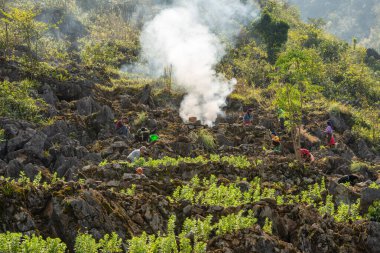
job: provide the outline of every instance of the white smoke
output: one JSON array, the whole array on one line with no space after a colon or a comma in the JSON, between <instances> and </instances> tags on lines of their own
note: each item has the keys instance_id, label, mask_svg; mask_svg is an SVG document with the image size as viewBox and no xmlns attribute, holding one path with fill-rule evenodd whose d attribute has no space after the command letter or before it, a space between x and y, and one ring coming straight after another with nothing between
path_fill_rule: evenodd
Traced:
<instances>
[{"instance_id":1,"label":"white smoke","mask_svg":"<svg viewBox=\"0 0 380 253\"><path fill-rule=\"evenodd\" d=\"M256 14L252 5L242 4L240 0L178 0L170 7L163 10L151 21L144 27L141 38L143 57L148 63L150 71L157 74L161 74L165 66L172 66L174 83L184 89L187 94L182 102L180 110L180 115L185 122L190 116L194 116L201 120L203 124L212 125L218 116L222 114L222 108L225 104L226 97L232 92L236 80L227 80L224 76L217 74L214 68L225 53L225 44L222 43L221 38L231 43L240 30L241 25L252 19Z\"/></svg>"}]
</instances>

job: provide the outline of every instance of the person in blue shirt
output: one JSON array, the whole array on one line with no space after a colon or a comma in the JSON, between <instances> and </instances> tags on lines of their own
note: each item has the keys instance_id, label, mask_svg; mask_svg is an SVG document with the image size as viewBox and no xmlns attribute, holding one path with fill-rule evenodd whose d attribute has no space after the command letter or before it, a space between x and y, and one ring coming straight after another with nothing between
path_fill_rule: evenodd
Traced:
<instances>
[{"instance_id":1,"label":"person in blue shirt","mask_svg":"<svg viewBox=\"0 0 380 253\"><path fill-rule=\"evenodd\" d=\"M253 114L252 116L253 109L251 108L249 109L248 109L243 118L243 123L245 126L250 125L252 125L253 121Z\"/></svg>"}]
</instances>

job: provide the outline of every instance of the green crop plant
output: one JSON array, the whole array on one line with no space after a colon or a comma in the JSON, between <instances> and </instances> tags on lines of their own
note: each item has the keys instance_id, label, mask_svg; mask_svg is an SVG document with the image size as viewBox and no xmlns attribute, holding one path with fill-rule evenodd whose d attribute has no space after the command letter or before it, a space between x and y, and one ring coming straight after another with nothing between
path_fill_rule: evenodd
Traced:
<instances>
[{"instance_id":1,"label":"green crop plant","mask_svg":"<svg viewBox=\"0 0 380 253\"><path fill-rule=\"evenodd\" d=\"M242 156L225 156L221 158L221 161L228 164L229 165L233 166L240 169L247 169L251 167L251 163L248 161L246 157Z\"/></svg>"},{"instance_id":2,"label":"green crop plant","mask_svg":"<svg viewBox=\"0 0 380 253\"><path fill-rule=\"evenodd\" d=\"M205 165L209 163L219 164L221 163L229 165L239 169L247 169L252 166L251 162L244 156L225 156L221 157L218 155L211 155L209 159L203 156L199 156L194 158L188 157L180 157L174 158L165 156L161 159L154 159L150 158L145 160L144 158L138 158L135 162L131 163L123 161L116 161L112 163L117 163L124 166L129 169L141 166L146 167L157 169L158 168L177 167L182 164L195 165ZM99 166L103 166L109 163L104 161L99 164Z\"/></svg>"},{"instance_id":3,"label":"green crop plant","mask_svg":"<svg viewBox=\"0 0 380 253\"><path fill-rule=\"evenodd\" d=\"M272 235L273 231L272 230L272 221L267 217L266 216L265 223L262 229L263 229L263 231L270 235Z\"/></svg>"},{"instance_id":4,"label":"green crop plant","mask_svg":"<svg viewBox=\"0 0 380 253\"><path fill-rule=\"evenodd\" d=\"M184 222L183 226L182 233L186 234L190 234L190 233L194 234L196 242L197 241L207 241L211 232L213 228L212 224L211 226L212 215L208 215L204 220L196 219L191 219L187 218Z\"/></svg>"},{"instance_id":5,"label":"green crop plant","mask_svg":"<svg viewBox=\"0 0 380 253\"><path fill-rule=\"evenodd\" d=\"M194 253L206 253L207 243L203 242L196 242L194 246Z\"/></svg>"},{"instance_id":6,"label":"green crop plant","mask_svg":"<svg viewBox=\"0 0 380 253\"><path fill-rule=\"evenodd\" d=\"M132 253L148 253L147 244L148 237L146 233L144 231L141 236L137 237L133 237L132 239L128 241L129 245L129 252ZM158 252L156 251L151 251L154 252Z\"/></svg>"},{"instance_id":7,"label":"green crop plant","mask_svg":"<svg viewBox=\"0 0 380 253\"><path fill-rule=\"evenodd\" d=\"M32 183L32 184L34 187L38 187L40 185L42 178L42 173L40 170L37 175L35 177Z\"/></svg>"},{"instance_id":8,"label":"green crop plant","mask_svg":"<svg viewBox=\"0 0 380 253\"><path fill-rule=\"evenodd\" d=\"M0 234L0 252L8 253L19 252L20 250L20 241L21 243L22 234L20 233L12 233L8 232L4 234Z\"/></svg>"},{"instance_id":9,"label":"green crop plant","mask_svg":"<svg viewBox=\"0 0 380 253\"><path fill-rule=\"evenodd\" d=\"M336 212L333 216L336 221L339 222L343 222L354 221L362 219L362 218L359 213L360 199L358 199L358 201L354 204L348 204L341 202L338 207Z\"/></svg>"},{"instance_id":10,"label":"green crop plant","mask_svg":"<svg viewBox=\"0 0 380 253\"><path fill-rule=\"evenodd\" d=\"M43 252L50 253L66 253L66 244L62 243L60 239L56 239L48 238L45 240L40 236L33 235L31 236L24 236L20 233L12 233L8 232L0 235L0 252L5 253L16 253L20 252L37 253Z\"/></svg>"},{"instance_id":11,"label":"green crop plant","mask_svg":"<svg viewBox=\"0 0 380 253\"><path fill-rule=\"evenodd\" d=\"M216 234L218 235L222 235L233 232L234 230L238 230L251 227L251 226L257 222L257 219L253 217L253 213L252 210L250 210L247 217L243 217L243 211L241 211L237 214L232 214L221 218L218 223L213 226L216 228Z\"/></svg>"},{"instance_id":12,"label":"green crop plant","mask_svg":"<svg viewBox=\"0 0 380 253\"><path fill-rule=\"evenodd\" d=\"M369 220L377 222L380 222L380 201L376 201L369 207L367 216Z\"/></svg>"},{"instance_id":13,"label":"green crop plant","mask_svg":"<svg viewBox=\"0 0 380 253\"><path fill-rule=\"evenodd\" d=\"M103 167L109 164L108 160L106 159L101 162L99 164L100 167Z\"/></svg>"},{"instance_id":14,"label":"green crop plant","mask_svg":"<svg viewBox=\"0 0 380 253\"><path fill-rule=\"evenodd\" d=\"M117 253L122 252L121 245L122 247L122 241L121 239L114 231L111 235L107 234L101 239L100 239L99 243L101 250L102 253Z\"/></svg>"},{"instance_id":15,"label":"green crop plant","mask_svg":"<svg viewBox=\"0 0 380 253\"><path fill-rule=\"evenodd\" d=\"M86 233L84 234L79 234L76 238L75 242L74 249L76 253L87 253L98 252L98 250L100 246L93 237L92 235Z\"/></svg>"},{"instance_id":16,"label":"green crop plant","mask_svg":"<svg viewBox=\"0 0 380 253\"><path fill-rule=\"evenodd\" d=\"M38 253L43 252L49 252L64 253L66 250L66 245L62 243L60 239L53 239L49 238L45 241L41 236L37 236L33 235L30 237L28 236L24 236L23 240L20 246L20 252Z\"/></svg>"},{"instance_id":17,"label":"green crop plant","mask_svg":"<svg viewBox=\"0 0 380 253\"><path fill-rule=\"evenodd\" d=\"M369 186L369 188L374 189L380 189L380 185L375 182L372 182Z\"/></svg>"},{"instance_id":18,"label":"green crop plant","mask_svg":"<svg viewBox=\"0 0 380 253\"><path fill-rule=\"evenodd\" d=\"M253 182L250 183L250 188L246 191L241 190L238 185L241 179L237 179L235 183L229 183L228 185L218 184L217 179L214 175L211 175L209 179L205 178L201 182L197 176L194 177L189 184L177 187L173 194L171 199L178 202L182 200L187 200L194 204L198 204L212 206L220 206L227 207L238 206L254 202L266 198L278 200L279 204L284 204L286 199L292 198L290 197L284 196L277 194L275 189L261 186L259 178L255 178Z\"/></svg>"},{"instance_id":19,"label":"green crop plant","mask_svg":"<svg viewBox=\"0 0 380 253\"><path fill-rule=\"evenodd\" d=\"M180 248L180 252L183 253L192 253L191 239L190 241L190 239L186 237L186 233L182 232L179 236Z\"/></svg>"},{"instance_id":20,"label":"green crop plant","mask_svg":"<svg viewBox=\"0 0 380 253\"><path fill-rule=\"evenodd\" d=\"M326 198L325 204L320 206L318 209L319 213L323 215L325 214L334 215L335 211L335 206L333 200L333 196L329 194Z\"/></svg>"},{"instance_id":21,"label":"green crop plant","mask_svg":"<svg viewBox=\"0 0 380 253\"><path fill-rule=\"evenodd\" d=\"M136 192L136 186L135 184L131 184L133 185L129 188L125 190L123 188L120 192L120 193L128 196L134 196Z\"/></svg>"}]
</instances>

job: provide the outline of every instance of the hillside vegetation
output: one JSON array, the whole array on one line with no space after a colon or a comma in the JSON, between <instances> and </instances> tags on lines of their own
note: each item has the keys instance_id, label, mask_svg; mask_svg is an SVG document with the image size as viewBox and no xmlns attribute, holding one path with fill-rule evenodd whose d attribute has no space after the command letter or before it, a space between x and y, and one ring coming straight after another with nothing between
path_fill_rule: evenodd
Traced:
<instances>
[{"instance_id":1,"label":"hillside vegetation","mask_svg":"<svg viewBox=\"0 0 380 253\"><path fill-rule=\"evenodd\" d=\"M268 0L240 1L256 11L257 15L248 22L236 20L239 31L237 37L226 38L225 34L212 34L212 43L225 47L214 68L217 80L231 80L228 87L234 87L222 107L223 114L208 126L182 118L181 109L189 91L180 85L176 65L161 65L162 75L151 75L144 58L144 28L163 10L185 2L173 0L40 0L0 0L0 253L76 252L80 253L111 252L151 253L250 252L265 253L284 252L324 252L377 253L380 247L380 66L380 54L374 49L366 49L356 39L349 43L327 32L321 19L314 19L304 22L298 9L282 1ZM324 133L327 120L332 124L337 145L329 148ZM126 137L115 130L115 123L120 119L127 119L130 134ZM140 139L142 126L156 132L158 140L151 142ZM147 146L147 153L134 161L129 161L128 154L143 146ZM312 162L305 161L297 150L301 148L308 148L316 159ZM271 137L271 131L276 131L281 141L281 151L274 148ZM213 22L213 13L197 1L203 11L205 22ZM243 125L243 115L251 107L253 125ZM283 109L284 125L282 130L279 118L279 108ZM200 89L201 102L208 99ZM141 166L144 175L136 173ZM204 61L190 59L194 64ZM224 94L212 94L219 99ZM209 0L213 7L217 1Z\"/></svg>"}]
</instances>

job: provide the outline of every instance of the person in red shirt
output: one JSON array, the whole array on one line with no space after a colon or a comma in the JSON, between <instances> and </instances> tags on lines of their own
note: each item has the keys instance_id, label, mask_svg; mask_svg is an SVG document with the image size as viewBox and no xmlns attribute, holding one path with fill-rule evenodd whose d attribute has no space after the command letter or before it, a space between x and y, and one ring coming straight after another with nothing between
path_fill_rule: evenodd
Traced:
<instances>
[{"instance_id":1,"label":"person in red shirt","mask_svg":"<svg viewBox=\"0 0 380 253\"><path fill-rule=\"evenodd\" d=\"M315 159L313 155L312 155L308 149L303 148L302 147L299 151L301 155L301 156L304 160L306 162L313 162Z\"/></svg>"},{"instance_id":2,"label":"person in red shirt","mask_svg":"<svg viewBox=\"0 0 380 253\"><path fill-rule=\"evenodd\" d=\"M331 121L327 121L327 126L324 132L326 134L327 146L332 147L334 147L336 144L335 139L333 135L333 129Z\"/></svg>"},{"instance_id":3,"label":"person in red shirt","mask_svg":"<svg viewBox=\"0 0 380 253\"><path fill-rule=\"evenodd\" d=\"M116 134L117 132L119 135L123 135L128 136L129 132L129 127L127 125L128 121L127 118L123 118L119 120L118 120L115 125Z\"/></svg>"}]
</instances>

